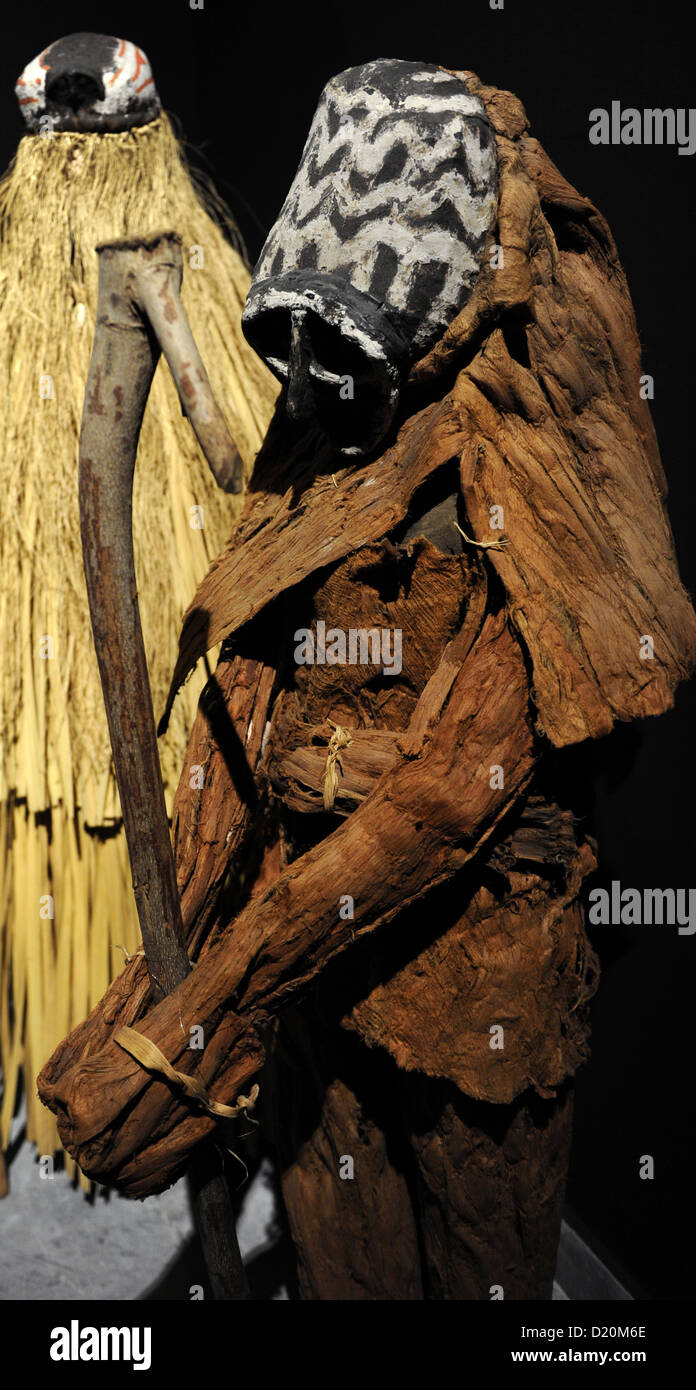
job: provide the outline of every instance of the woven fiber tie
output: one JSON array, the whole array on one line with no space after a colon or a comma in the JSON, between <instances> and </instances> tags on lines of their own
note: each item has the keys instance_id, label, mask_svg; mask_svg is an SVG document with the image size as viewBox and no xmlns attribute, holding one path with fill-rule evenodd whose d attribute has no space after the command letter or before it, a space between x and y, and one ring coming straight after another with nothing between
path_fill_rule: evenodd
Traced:
<instances>
[{"instance_id":1,"label":"woven fiber tie","mask_svg":"<svg viewBox=\"0 0 696 1390\"><path fill-rule=\"evenodd\" d=\"M126 1026L120 1029L113 1040L147 1070L161 1073L173 1084L179 1087L213 1117L230 1119L249 1112L254 1106L259 1094L259 1084L254 1084L248 1097L241 1094L233 1107L212 1100L202 1083L196 1078L176 1070L153 1042L135 1029Z\"/></svg>"}]
</instances>

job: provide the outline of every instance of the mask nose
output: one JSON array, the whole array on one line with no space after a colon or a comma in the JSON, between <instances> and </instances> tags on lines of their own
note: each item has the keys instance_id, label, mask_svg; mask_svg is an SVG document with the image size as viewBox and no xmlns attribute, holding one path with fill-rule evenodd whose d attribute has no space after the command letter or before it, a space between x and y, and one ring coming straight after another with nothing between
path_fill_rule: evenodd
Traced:
<instances>
[{"instance_id":1,"label":"mask nose","mask_svg":"<svg viewBox=\"0 0 696 1390\"><path fill-rule=\"evenodd\" d=\"M69 109L76 114L82 109L104 99L105 92L101 73L95 70L90 71L80 67L72 68L65 66L58 70L51 69L46 79L46 98L48 103Z\"/></svg>"},{"instance_id":2,"label":"mask nose","mask_svg":"<svg viewBox=\"0 0 696 1390\"><path fill-rule=\"evenodd\" d=\"M286 412L291 419L298 421L307 420L314 412L314 399L310 371L310 365L312 358L312 347L306 319L307 314L305 309L293 309L291 315L291 330L288 369L288 384L286 400Z\"/></svg>"}]
</instances>

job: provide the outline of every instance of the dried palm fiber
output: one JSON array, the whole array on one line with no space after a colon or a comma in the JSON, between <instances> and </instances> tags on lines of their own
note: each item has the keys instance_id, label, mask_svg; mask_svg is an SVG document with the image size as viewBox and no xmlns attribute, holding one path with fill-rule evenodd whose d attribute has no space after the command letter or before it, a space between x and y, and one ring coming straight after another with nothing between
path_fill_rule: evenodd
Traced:
<instances>
[{"instance_id":1,"label":"dried palm fiber","mask_svg":"<svg viewBox=\"0 0 696 1390\"><path fill-rule=\"evenodd\" d=\"M117 133L58 132L25 136L0 186L0 487L2 492L0 630L4 658L0 686L0 893L0 1060L4 1078L0 1149L6 1148L21 1068L27 1080L28 1135L46 1155L59 1147L53 1119L38 1102L33 1079L59 1039L89 1011L123 963L123 953L138 949L139 936L83 579L77 492L78 437L97 299L97 242L172 226L182 235L186 260L182 297L197 343L245 466L250 467L265 432L278 387L242 339L239 322L249 279L229 216L211 191L195 185L166 114L147 124ZM161 708L174 660L181 615L234 523L236 503L218 490L181 408L167 365L159 364L140 436L134 493L134 523L138 588L155 709ZM168 804L178 781L201 682L194 678L160 748Z\"/></svg>"}]
</instances>

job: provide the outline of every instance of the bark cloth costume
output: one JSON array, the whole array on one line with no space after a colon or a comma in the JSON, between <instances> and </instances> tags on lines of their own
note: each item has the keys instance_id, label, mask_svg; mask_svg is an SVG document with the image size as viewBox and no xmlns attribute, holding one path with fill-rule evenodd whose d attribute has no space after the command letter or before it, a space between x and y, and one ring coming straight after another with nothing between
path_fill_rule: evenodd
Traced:
<instances>
[{"instance_id":1,"label":"bark cloth costume","mask_svg":"<svg viewBox=\"0 0 696 1390\"><path fill-rule=\"evenodd\" d=\"M199 589L185 619L165 720L180 684L206 649L223 639L221 660L201 699L174 808L177 868L194 969L176 993L153 1007L143 960L132 960L89 1019L60 1046L38 1079L41 1097L58 1113L61 1138L89 1175L139 1197L169 1185L215 1121L116 1041L120 1027L133 1024L179 1072L194 1073L216 1101L229 1102L258 1078L265 1120L274 1136L304 1299L550 1298L570 1135L573 1076L587 1054L588 1003L597 985L597 963L584 931L581 897L596 856L570 801L566 748L610 733L615 722L661 713L695 663L696 618L678 577L655 434L640 388L640 353L630 296L607 223L565 180L530 133L522 104L511 94L429 65L377 62L341 75L325 89L294 186L257 266L244 317L247 337L287 387L258 458L241 522ZM402 669L337 662L340 631L402 632ZM294 651L307 632L325 660L298 664ZM204 1027L204 1051L187 1047L189 1025ZM357 384L343 414L336 395L350 378Z\"/></svg>"}]
</instances>

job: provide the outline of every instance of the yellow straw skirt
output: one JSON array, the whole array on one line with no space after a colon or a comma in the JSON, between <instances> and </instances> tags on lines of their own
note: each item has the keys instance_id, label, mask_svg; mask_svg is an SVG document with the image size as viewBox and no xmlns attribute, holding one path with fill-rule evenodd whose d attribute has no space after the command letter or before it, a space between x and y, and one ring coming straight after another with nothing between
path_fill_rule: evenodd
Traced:
<instances>
[{"instance_id":1,"label":"yellow straw skirt","mask_svg":"<svg viewBox=\"0 0 696 1390\"><path fill-rule=\"evenodd\" d=\"M173 228L183 238L184 276L182 299L204 363L247 468L253 463L273 409L278 386L244 342L239 322L250 278L215 196L195 187L168 119L164 114L150 125L118 134L60 134L24 137L0 187L0 651L0 1054L4 1090L0 1114L0 1153L6 1146L22 1073L27 1097L28 1135L44 1156L59 1149L54 1119L36 1100L35 1076L54 1047L98 1000L140 939L83 578L77 488L78 439L97 300L97 244L103 240ZM143 422L134 486L134 536L139 596L156 719L165 700L183 611L235 522L239 503L218 491L182 410L166 364L159 362ZM199 671L183 691L160 749L168 805L178 781L204 671Z\"/></svg>"}]
</instances>

